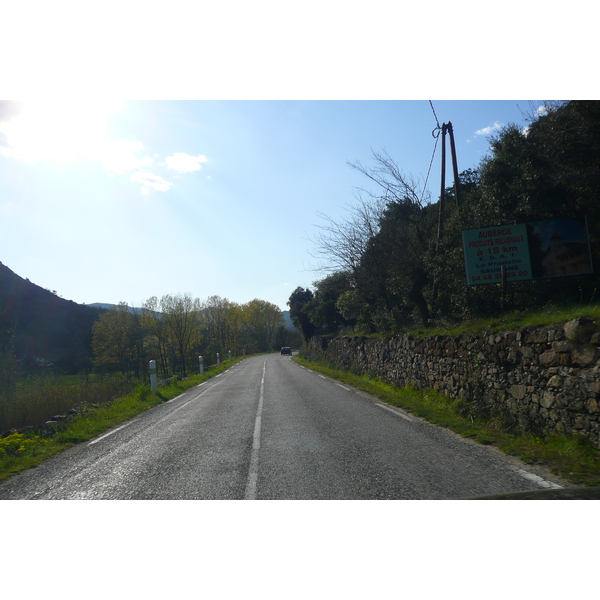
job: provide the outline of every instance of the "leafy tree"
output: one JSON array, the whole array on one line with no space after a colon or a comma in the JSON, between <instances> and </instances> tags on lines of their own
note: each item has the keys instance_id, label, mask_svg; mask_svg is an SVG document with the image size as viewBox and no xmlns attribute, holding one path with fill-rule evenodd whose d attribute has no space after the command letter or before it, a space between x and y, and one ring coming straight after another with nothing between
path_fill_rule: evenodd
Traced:
<instances>
[{"instance_id":1,"label":"leafy tree","mask_svg":"<svg viewBox=\"0 0 600 600\"><path fill-rule=\"evenodd\" d=\"M353 280L351 274L341 271L332 274L319 281L314 282L315 291L312 300L307 304L305 308L310 318L312 323L321 328L336 329L351 324L352 319L346 319L339 309L337 305L339 299L344 293L353 290Z\"/></svg>"},{"instance_id":2,"label":"leafy tree","mask_svg":"<svg viewBox=\"0 0 600 600\"><path fill-rule=\"evenodd\" d=\"M405 324L412 310L416 307L423 325L429 325L430 312L427 300L424 295L424 287L432 282L427 256L433 252L437 219L437 215L431 206L422 207L406 199L402 201L390 202L383 216L379 233L372 239L361 263L361 267L356 276L357 286L370 309L378 319L377 328L391 329L396 325Z\"/></svg>"},{"instance_id":3,"label":"leafy tree","mask_svg":"<svg viewBox=\"0 0 600 600\"><path fill-rule=\"evenodd\" d=\"M358 304L366 308L367 314L363 313L362 321L370 320L370 327L387 329L403 322L416 305L422 324L428 325L430 318L430 311L424 293L425 286L431 282L427 259L431 251L436 229L436 214L428 202L429 198L412 179L405 176L398 165L386 152L373 154L374 166L367 168L357 163L351 165L377 185L378 192L370 194L377 204L384 207L380 214L377 232L368 240L355 274Z\"/></svg>"},{"instance_id":4,"label":"leafy tree","mask_svg":"<svg viewBox=\"0 0 600 600\"><path fill-rule=\"evenodd\" d=\"M312 322L307 311L307 306L313 299L313 292L308 288L305 289L299 286L291 294L287 302L290 309L290 317L294 325L302 334L304 341L308 342L314 334L316 327Z\"/></svg>"},{"instance_id":5,"label":"leafy tree","mask_svg":"<svg viewBox=\"0 0 600 600\"><path fill-rule=\"evenodd\" d=\"M116 306L101 314L92 327L92 345L97 365L112 368L116 367L124 374L128 374L132 370L133 322L132 316L126 303L121 302Z\"/></svg>"},{"instance_id":6,"label":"leafy tree","mask_svg":"<svg viewBox=\"0 0 600 600\"><path fill-rule=\"evenodd\" d=\"M285 322L279 307L266 301L255 299L241 306L244 317L244 338L246 348L253 352L262 352L270 350L274 347L276 340L280 339L282 331L285 329Z\"/></svg>"},{"instance_id":7,"label":"leafy tree","mask_svg":"<svg viewBox=\"0 0 600 600\"><path fill-rule=\"evenodd\" d=\"M202 305L199 316L200 325L204 342L205 351L212 355L221 354L229 350L239 349L241 341L239 336L242 326L242 318L239 305L219 296L213 295Z\"/></svg>"},{"instance_id":8,"label":"leafy tree","mask_svg":"<svg viewBox=\"0 0 600 600\"><path fill-rule=\"evenodd\" d=\"M144 343L146 354L149 360L156 360L158 357L157 366L166 379L169 375L169 350L168 333L166 323L159 310L159 302L157 296L153 296L143 303L142 312L140 317L143 328L145 332Z\"/></svg>"}]
</instances>

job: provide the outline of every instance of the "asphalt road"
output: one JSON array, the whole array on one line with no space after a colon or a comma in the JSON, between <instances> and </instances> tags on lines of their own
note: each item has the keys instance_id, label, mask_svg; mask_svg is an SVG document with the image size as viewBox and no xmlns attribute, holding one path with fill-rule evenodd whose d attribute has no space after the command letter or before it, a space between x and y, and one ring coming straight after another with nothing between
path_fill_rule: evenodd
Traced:
<instances>
[{"instance_id":1,"label":"asphalt road","mask_svg":"<svg viewBox=\"0 0 600 600\"><path fill-rule=\"evenodd\" d=\"M442 428L436 427L300 366L284 356L275 354L248 358L214 378L172 400L154 408L92 440L61 453L33 469L19 473L0 485L0 499L460 499L556 488L561 487L492 448L472 443Z\"/></svg>"}]
</instances>

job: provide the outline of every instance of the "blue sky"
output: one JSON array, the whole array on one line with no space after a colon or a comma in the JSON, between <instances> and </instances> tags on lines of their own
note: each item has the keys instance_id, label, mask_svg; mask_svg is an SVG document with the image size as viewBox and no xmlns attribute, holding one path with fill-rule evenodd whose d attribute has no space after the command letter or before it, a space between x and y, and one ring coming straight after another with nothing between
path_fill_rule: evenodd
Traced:
<instances>
[{"instance_id":1,"label":"blue sky","mask_svg":"<svg viewBox=\"0 0 600 600\"><path fill-rule=\"evenodd\" d=\"M355 189L368 184L346 161L371 162L371 151L386 149L406 174L423 183L433 153L435 120L427 98L432 99L440 123L453 122L460 170L476 166L487 151L490 133L511 122L525 125L524 114L547 99L594 97L597 88L590 64L596 54L593 19L581 20L578 12L539 11L538 5L509 2L501 12L492 7L473 13L471 3L438 3L400 8L381 0L362 6L310 0L299 7L264 2L201 4L172 0L168 10L131 0L107 1L101 9L59 0L46 6L22 0L4 11L0 50L0 99L32 99L16 117L6 104L0 114L0 260L19 275L79 303L124 301L136 306L151 296L185 292L202 299L214 294L242 303L259 297L284 308L295 286L307 286L323 275L310 270L316 261L309 255L321 214L342 219ZM440 148L427 185L433 196L439 194ZM548 59L548 42L560 28L562 47Z\"/></svg>"},{"instance_id":2,"label":"blue sky","mask_svg":"<svg viewBox=\"0 0 600 600\"><path fill-rule=\"evenodd\" d=\"M0 128L0 211L4 232L0 242L0 260L19 275L78 303L125 301L136 307L152 295L188 293L203 300L214 294L242 303L259 297L286 309L286 301L297 285L307 286L324 275L311 269L317 262L310 255L322 214L342 219L348 206L356 202L353 189L369 186L369 180L348 166L348 160L372 164L371 152L386 149L406 174L424 184L434 148L435 117L428 100L342 101L93 101L46 100L5 106ZM526 116L542 101L433 101L439 123L453 122L459 171L476 166L488 150L490 134L508 123L526 124ZM441 154L439 143L427 186L435 199L439 191ZM447 173L451 173L448 151Z\"/></svg>"}]
</instances>

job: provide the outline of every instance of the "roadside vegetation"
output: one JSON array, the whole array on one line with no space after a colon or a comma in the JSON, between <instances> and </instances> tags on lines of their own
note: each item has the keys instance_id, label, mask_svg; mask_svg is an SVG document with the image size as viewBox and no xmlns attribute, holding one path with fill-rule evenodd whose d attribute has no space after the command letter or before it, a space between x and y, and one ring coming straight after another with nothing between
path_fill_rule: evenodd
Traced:
<instances>
[{"instance_id":1,"label":"roadside vegetation","mask_svg":"<svg viewBox=\"0 0 600 600\"><path fill-rule=\"evenodd\" d=\"M376 397L387 404L401 408L433 424L447 428L464 437L485 445L492 445L507 454L517 457L526 463L546 467L553 473L575 485L600 486L600 451L585 437L549 435L545 436L515 432L500 417L482 417L476 414L468 403L459 399L454 399L432 390L418 390L411 388L402 388L369 375L359 375L349 371L341 371L324 362L307 361L299 355L292 359L304 366Z\"/></svg>"},{"instance_id":2,"label":"roadside vegetation","mask_svg":"<svg viewBox=\"0 0 600 600\"><path fill-rule=\"evenodd\" d=\"M542 107L532 107L528 128L508 124L490 138L490 151L478 166L461 171L453 186L446 188L440 198L433 198L419 181L408 174L384 151L374 152L370 164L350 163L351 167L363 175L367 187L356 190L356 201L342 218L333 219L325 215L313 238L314 270L324 275L309 288L297 287L288 299L291 319L306 340L320 333L352 332L383 336L415 331L427 334L457 328L477 328L479 319L518 317L520 313L542 313L551 307L586 306L599 303L598 276L578 267L554 271L552 246L541 238L541 222L562 219L576 220L588 232L589 243L585 252L579 237L565 236L561 261L590 253L592 266L600 264L600 177L597 165L600 160L600 101L570 101L547 103ZM500 283L467 286L462 231L520 224L529 224L534 280L508 280L504 292Z\"/></svg>"},{"instance_id":3,"label":"roadside vegetation","mask_svg":"<svg viewBox=\"0 0 600 600\"><path fill-rule=\"evenodd\" d=\"M40 428L34 428L21 432L16 431L4 437L0 437L0 481L22 470L36 466L48 458L76 444L84 442L125 421L163 402L172 398L222 372L237 362L241 361L245 357L238 357L224 362L219 366L213 366L203 375L194 375L184 379L174 378L169 384L159 387L158 394L152 393L150 386L137 382L134 388L122 396L99 402L97 397L76 405L78 412L63 422L59 422L57 431L49 432Z\"/></svg>"},{"instance_id":4,"label":"roadside vegetation","mask_svg":"<svg viewBox=\"0 0 600 600\"><path fill-rule=\"evenodd\" d=\"M577 303L561 307L550 304L540 309L508 312L496 318L482 318L470 320L457 325L445 327L441 326L425 328L421 327L407 328L403 333L417 337L425 337L437 335L447 335L454 336L483 333L481 332L496 333L524 328L533 328L541 326L548 326L566 322L577 317L585 317L594 320L600 319L600 305L596 304L583 305Z\"/></svg>"}]
</instances>

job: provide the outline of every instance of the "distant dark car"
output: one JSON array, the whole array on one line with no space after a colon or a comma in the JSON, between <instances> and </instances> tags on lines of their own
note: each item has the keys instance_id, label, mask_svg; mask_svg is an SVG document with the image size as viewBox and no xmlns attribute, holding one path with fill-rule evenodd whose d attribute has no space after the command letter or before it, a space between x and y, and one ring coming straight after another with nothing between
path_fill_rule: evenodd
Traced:
<instances>
[{"instance_id":1,"label":"distant dark car","mask_svg":"<svg viewBox=\"0 0 600 600\"><path fill-rule=\"evenodd\" d=\"M292 351L290 347L282 347L281 350L281 355L292 355Z\"/></svg>"}]
</instances>

